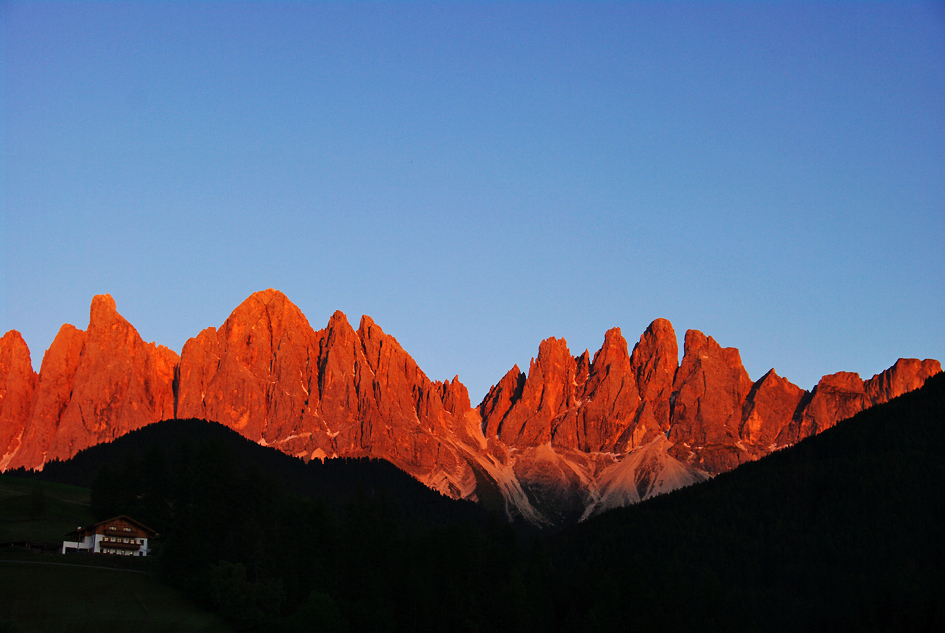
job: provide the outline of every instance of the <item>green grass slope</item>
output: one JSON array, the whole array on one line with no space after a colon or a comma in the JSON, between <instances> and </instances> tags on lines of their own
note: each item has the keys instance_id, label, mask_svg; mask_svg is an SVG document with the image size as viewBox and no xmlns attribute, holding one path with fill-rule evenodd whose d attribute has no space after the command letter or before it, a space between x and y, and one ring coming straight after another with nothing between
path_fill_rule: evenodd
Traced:
<instances>
[{"instance_id":1,"label":"green grass slope","mask_svg":"<svg viewBox=\"0 0 945 633\"><path fill-rule=\"evenodd\" d=\"M0 632L20 632L25 633L53 631L108 633L125 633L131 631L146 633L171 632L226 632L230 630L219 618L182 598L180 594L149 575L118 570L56 564L52 561L68 560L75 557L33 556L29 562L0 560Z\"/></svg>"},{"instance_id":2,"label":"green grass slope","mask_svg":"<svg viewBox=\"0 0 945 633\"><path fill-rule=\"evenodd\" d=\"M65 535L79 526L94 523L90 507L90 491L86 488L0 475L0 543L15 541L27 541L43 543L61 543Z\"/></svg>"},{"instance_id":3,"label":"green grass slope","mask_svg":"<svg viewBox=\"0 0 945 633\"><path fill-rule=\"evenodd\" d=\"M109 632L141 631L222 632L231 630L217 616L185 599L179 592L142 571L154 568L151 560L89 555L40 554L17 547L0 548L0 632L82 631ZM20 477L0 476L0 543L27 541L60 545L65 535L79 526L95 523L90 507L90 489Z\"/></svg>"},{"instance_id":4,"label":"green grass slope","mask_svg":"<svg viewBox=\"0 0 945 633\"><path fill-rule=\"evenodd\" d=\"M164 578L241 630L311 630L314 623L335 622L336 630L363 631L700 631L944 631L945 620L945 375L938 375L919 390L865 411L816 437L701 484L630 507L612 511L557 533L525 538L509 526L481 520L471 513L428 510L454 501L435 499L391 465L339 461L305 464L268 451L258 461L249 458L261 449L205 423L178 421L129 438L146 451L136 458L129 445L108 448L121 458L118 483L132 481L136 471L165 474L136 478L151 488L130 491L129 500L162 499L166 537L158 562ZM192 624L174 608L147 602L146 592L115 576L149 579L135 574L78 570L75 577L7 569L0 561L0 621L9 620L11 630L147 630L145 620L123 621L131 613L167 613L168 630L199 630L208 619ZM170 432L213 434L168 457L165 468L151 468L152 445L178 446ZM81 598L49 621L20 617L62 599L72 588ZM8 495L8 516L24 514L28 487Z\"/></svg>"}]
</instances>

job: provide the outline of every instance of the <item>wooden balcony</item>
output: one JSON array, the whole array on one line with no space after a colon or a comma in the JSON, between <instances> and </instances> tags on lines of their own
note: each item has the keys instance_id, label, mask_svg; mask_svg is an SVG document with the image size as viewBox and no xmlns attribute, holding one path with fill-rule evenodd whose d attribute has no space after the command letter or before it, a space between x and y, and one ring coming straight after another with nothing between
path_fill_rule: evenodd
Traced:
<instances>
[{"instance_id":1,"label":"wooden balcony","mask_svg":"<svg viewBox=\"0 0 945 633\"><path fill-rule=\"evenodd\" d=\"M99 548L111 548L131 550L138 550L141 548L141 544L137 542L131 543L120 542L103 539L99 544Z\"/></svg>"}]
</instances>

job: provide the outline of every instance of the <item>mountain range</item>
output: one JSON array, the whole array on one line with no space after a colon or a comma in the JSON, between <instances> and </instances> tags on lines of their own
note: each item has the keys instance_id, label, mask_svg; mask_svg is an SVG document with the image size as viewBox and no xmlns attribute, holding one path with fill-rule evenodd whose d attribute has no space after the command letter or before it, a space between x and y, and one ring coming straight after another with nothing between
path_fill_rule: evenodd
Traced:
<instances>
[{"instance_id":1,"label":"mountain range","mask_svg":"<svg viewBox=\"0 0 945 633\"><path fill-rule=\"evenodd\" d=\"M863 410L917 388L942 368L936 360L899 359L891 368L864 381L854 372L825 375L812 391L802 390L771 370L753 383L742 365L738 349L724 347L697 330L686 331L681 363L675 330L665 318L653 321L631 351L619 328L609 329L598 352L572 355L564 339L546 338L526 372L514 365L475 408L460 380L431 381L400 344L365 315L355 330L342 312L335 312L324 329L316 330L285 294L271 289L255 293L238 306L219 328L207 328L186 342L181 353L142 340L108 294L93 297L87 331L63 324L35 374L26 342L14 329L0 339L0 469L39 469L52 460L67 460L85 448L110 441L146 425L171 418L196 418L218 422L255 442L307 460L340 457L384 458L431 488L451 497L470 499L538 525L562 524L707 479L814 435Z\"/></svg>"}]
</instances>

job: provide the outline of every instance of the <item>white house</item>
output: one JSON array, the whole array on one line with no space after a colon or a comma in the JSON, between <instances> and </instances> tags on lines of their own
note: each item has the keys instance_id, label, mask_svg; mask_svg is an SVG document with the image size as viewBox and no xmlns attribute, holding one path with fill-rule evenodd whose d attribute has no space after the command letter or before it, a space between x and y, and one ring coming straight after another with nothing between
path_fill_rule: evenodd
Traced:
<instances>
[{"instance_id":1,"label":"white house","mask_svg":"<svg viewBox=\"0 0 945 633\"><path fill-rule=\"evenodd\" d=\"M84 528L80 527L72 533L66 534L67 538L74 536L74 540L63 540L62 553L81 551L88 551L96 553L131 556L148 556L148 540L156 535L155 531L129 517L122 515Z\"/></svg>"}]
</instances>

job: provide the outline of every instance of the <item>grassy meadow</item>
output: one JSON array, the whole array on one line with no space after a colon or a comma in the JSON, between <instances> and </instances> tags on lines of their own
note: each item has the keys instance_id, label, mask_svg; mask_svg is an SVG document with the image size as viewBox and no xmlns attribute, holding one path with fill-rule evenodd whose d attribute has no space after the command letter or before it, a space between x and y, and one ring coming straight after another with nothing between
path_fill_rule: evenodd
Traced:
<instances>
[{"instance_id":1,"label":"grassy meadow","mask_svg":"<svg viewBox=\"0 0 945 633\"><path fill-rule=\"evenodd\" d=\"M107 633L144 632L225 632L230 630L219 618L186 600L175 590L161 583L150 575L122 570L59 564L77 557L48 555L31 555L28 561L0 560L0 633L58 631Z\"/></svg>"},{"instance_id":2,"label":"grassy meadow","mask_svg":"<svg viewBox=\"0 0 945 633\"><path fill-rule=\"evenodd\" d=\"M29 541L41 543L61 543L65 535L79 526L95 523L90 507L90 491L86 488L0 475L0 543L15 541Z\"/></svg>"},{"instance_id":3,"label":"grassy meadow","mask_svg":"<svg viewBox=\"0 0 945 633\"><path fill-rule=\"evenodd\" d=\"M0 547L0 633L26 633L52 631L139 632L182 631L225 632L231 630L218 617L187 600L176 590L149 575L152 559L79 554L38 553L15 547ZM90 491L85 488L0 475L0 543L21 542L60 544L66 534L79 526L95 523L90 507Z\"/></svg>"}]
</instances>

